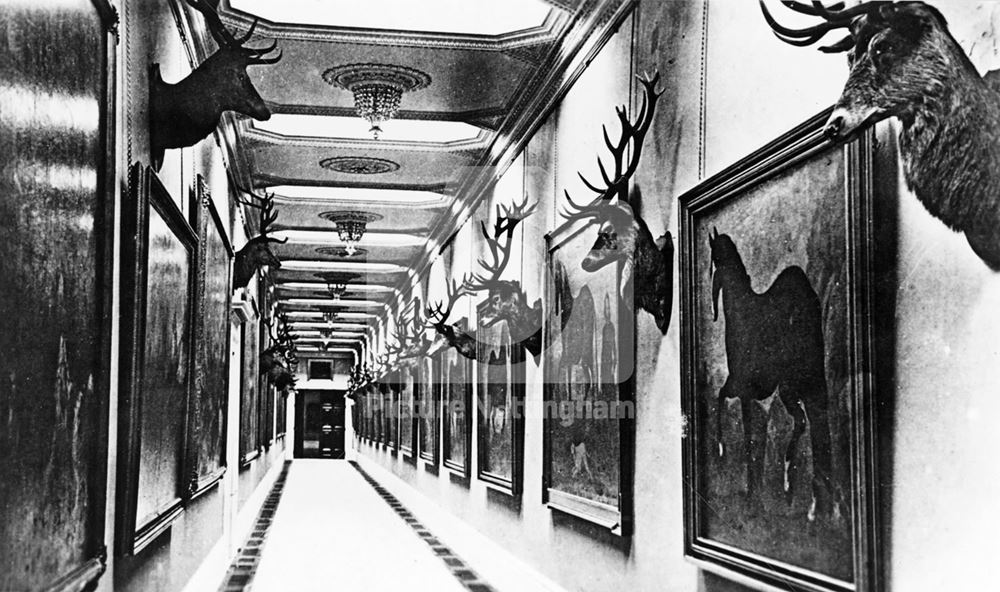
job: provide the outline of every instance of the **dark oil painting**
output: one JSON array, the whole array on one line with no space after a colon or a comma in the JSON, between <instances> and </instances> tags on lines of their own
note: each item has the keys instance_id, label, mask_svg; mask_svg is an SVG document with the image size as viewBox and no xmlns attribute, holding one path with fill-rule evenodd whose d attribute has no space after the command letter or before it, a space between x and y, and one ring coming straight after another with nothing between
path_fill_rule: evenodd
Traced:
<instances>
[{"instance_id":1,"label":"dark oil painting","mask_svg":"<svg viewBox=\"0 0 1000 592\"><path fill-rule=\"evenodd\" d=\"M443 464L460 475L468 477L471 462L470 447L472 410L471 391L471 360L459 354L457 350L449 347L443 351L441 359L441 389L443 427L442 442L443 448L442 452Z\"/></svg>"},{"instance_id":2,"label":"dark oil painting","mask_svg":"<svg viewBox=\"0 0 1000 592\"><path fill-rule=\"evenodd\" d=\"M420 388L419 368L415 365L408 365L399 368L400 384L400 394L398 414L399 430L399 449L408 454L413 454L414 438L414 411L417 395L416 391Z\"/></svg>"},{"instance_id":3,"label":"dark oil painting","mask_svg":"<svg viewBox=\"0 0 1000 592\"><path fill-rule=\"evenodd\" d=\"M0 474L0 590L44 589L55 582L85 584L101 574L107 449L108 347L110 308L111 189L108 184L108 163L114 163L106 113L114 111L113 97L104 95L111 76L107 57L114 42L94 1L80 0L51 5L18 2L0 5L0 46L5 49L0 65L0 150L5 160L0 176L0 236L6 248L0 266L4 280L0 286L0 352Z\"/></svg>"},{"instance_id":4,"label":"dark oil painting","mask_svg":"<svg viewBox=\"0 0 1000 592\"><path fill-rule=\"evenodd\" d=\"M618 265L609 265L590 273L580 266L594 240L585 227L570 226L559 229L551 237L548 266L545 368L546 432L546 480L549 505L614 529L621 528L623 460L622 424L633 416L628 387L632 369L633 318L621 302Z\"/></svg>"},{"instance_id":5,"label":"dark oil painting","mask_svg":"<svg viewBox=\"0 0 1000 592\"><path fill-rule=\"evenodd\" d=\"M177 504L181 489L180 478L183 470L185 415L191 368L191 355L193 254L167 222L158 204L169 204L170 196L151 196L148 227L145 298L145 331L142 346L144 350L139 391L139 459L136 516L137 531Z\"/></svg>"},{"instance_id":6,"label":"dark oil painting","mask_svg":"<svg viewBox=\"0 0 1000 592\"><path fill-rule=\"evenodd\" d=\"M478 348L477 357L479 374L478 421L478 475L481 480L508 493L519 494L521 486L523 404L525 372L523 346L513 343L506 320L500 320L488 325L480 322L477 332ZM479 318L483 317L481 304Z\"/></svg>"},{"instance_id":7,"label":"dark oil painting","mask_svg":"<svg viewBox=\"0 0 1000 592\"><path fill-rule=\"evenodd\" d=\"M707 198L689 197L686 251L690 254L684 289L688 293L684 345L689 373L685 403L689 421L687 466L692 490L688 495L689 544L695 551L756 566L751 570L772 582L801 584L807 582L829 590L849 589L858 578L859 534L872 531L871 519L857 511L867 477L853 459L855 447L863 440L866 383L860 377L865 329L858 320L863 264L857 263L864 244L855 220L862 203L854 189L861 181L850 151L818 145L822 137L814 132L810 151L791 167L758 177L730 191L706 192Z\"/></svg>"},{"instance_id":8,"label":"dark oil painting","mask_svg":"<svg viewBox=\"0 0 1000 592\"><path fill-rule=\"evenodd\" d=\"M439 433L439 421L440 391L442 384L440 372L442 355L442 349L434 357L420 362L422 379L421 384L421 397L419 403L420 412L418 417L419 437L419 454L421 458L435 465L438 463L439 451L438 445Z\"/></svg>"},{"instance_id":9,"label":"dark oil painting","mask_svg":"<svg viewBox=\"0 0 1000 592\"><path fill-rule=\"evenodd\" d=\"M200 329L202 334L199 369L199 379L196 415L193 419L197 468L196 482L191 485L196 490L209 485L219 477L225 465L225 413L228 396L229 356L231 249L228 242L226 230L201 177L198 177L198 192L199 221L202 250L199 272L201 276Z\"/></svg>"},{"instance_id":10,"label":"dark oil painting","mask_svg":"<svg viewBox=\"0 0 1000 592\"><path fill-rule=\"evenodd\" d=\"M241 462L247 462L256 456L260 445L259 436L258 363L258 331L257 326L260 319L254 318L244 322L241 327L242 335L242 347L240 405L239 453Z\"/></svg>"}]
</instances>

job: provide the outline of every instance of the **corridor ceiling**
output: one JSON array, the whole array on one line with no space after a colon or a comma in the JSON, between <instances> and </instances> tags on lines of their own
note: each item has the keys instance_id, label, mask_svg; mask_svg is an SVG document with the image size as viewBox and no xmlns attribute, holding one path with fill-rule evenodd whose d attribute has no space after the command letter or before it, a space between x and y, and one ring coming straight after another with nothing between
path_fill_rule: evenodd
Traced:
<instances>
[{"instance_id":1,"label":"corridor ceiling","mask_svg":"<svg viewBox=\"0 0 1000 592\"><path fill-rule=\"evenodd\" d=\"M237 35L259 19L252 46L276 40L284 58L275 66L250 67L249 75L274 115L263 123L229 113L224 120L223 137L228 149L230 170L240 186L273 192L279 216L270 234L289 241L274 248L283 265L271 272L280 309L287 314L304 356L351 355L371 328L396 312L396 304L407 302L410 282L469 217L488 185L507 166L567 85L568 74L595 51L595 38L629 3L623 0L331 0L219 0L221 20ZM352 93L325 82L323 72L336 66L361 63L386 64L419 70L431 79L427 87L403 95L398 117L383 124L383 138L374 141L365 122L356 115ZM322 215L349 211L376 214L354 255L346 253L332 223ZM182 15L193 33L195 54L202 59L214 50L200 15L185 5ZM347 282L347 293L338 301L328 294L326 273ZM332 329L324 320L324 312L339 315ZM255 213L243 212L255 232Z\"/></svg>"}]
</instances>

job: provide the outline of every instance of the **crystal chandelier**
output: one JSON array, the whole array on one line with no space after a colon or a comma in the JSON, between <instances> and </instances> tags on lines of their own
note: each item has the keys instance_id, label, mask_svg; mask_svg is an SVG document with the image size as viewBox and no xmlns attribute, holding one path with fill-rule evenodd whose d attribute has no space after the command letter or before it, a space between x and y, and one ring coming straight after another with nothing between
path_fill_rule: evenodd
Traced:
<instances>
[{"instance_id":1,"label":"crystal chandelier","mask_svg":"<svg viewBox=\"0 0 1000 592\"><path fill-rule=\"evenodd\" d=\"M340 283L332 282L327 284L327 288L330 295L334 300L340 300L344 295L346 293L347 287L346 283Z\"/></svg>"},{"instance_id":2,"label":"crystal chandelier","mask_svg":"<svg viewBox=\"0 0 1000 592\"><path fill-rule=\"evenodd\" d=\"M325 322L332 327L334 323L340 320L340 315L335 312L324 312L323 317Z\"/></svg>"},{"instance_id":3,"label":"crystal chandelier","mask_svg":"<svg viewBox=\"0 0 1000 592\"><path fill-rule=\"evenodd\" d=\"M362 63L364 64L349 64L330 68L323 73L324 80L331 85L350 91L354 97L355 110L359 116L369 122L374 139L378 140L382 131L381 124L395 117L399 109L403 92L415 91L424 88L430 84L431 80L429 76L421 71L406 67L388 64Z\"/></svg>"},{"instance_id":4,"label":"crystal chandelier","mask_svg":"<svg viewBox=\"0 0 1000 592\"><path fill-rule=\"evenodd\" d=\"M352 211L324 212L319 216L334 223L339 239L343 243L347 256L353 256L357 250L357 245L363 237L367 229L367 224L382 219L381 215L367 212Z\"/></svg>"}]
</instances>

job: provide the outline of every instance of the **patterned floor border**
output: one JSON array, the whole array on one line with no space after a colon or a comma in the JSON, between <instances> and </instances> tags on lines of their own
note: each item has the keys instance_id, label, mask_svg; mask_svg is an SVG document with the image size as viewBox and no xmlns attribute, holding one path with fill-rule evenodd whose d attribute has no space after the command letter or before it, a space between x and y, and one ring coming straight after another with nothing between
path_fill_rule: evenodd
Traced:
<instances>
[{"instance_id":1,"label":"patterned floor border","mask_svg":"<svg viewBox=\"0 0 1000 592\"><path fill-rule=\"evenodd\" d=\"M453 575L466 589L472 592L497 592L494 588L487 583L460 557L440 541L424 526L411 513L398 499L382 486L355 461L349 461L352 465L383 499L415 532L430 547L432 552L442 560Z\"/></svg>"},{"instance_id":2,"label":"patterned floor border","mask_svg":"<svg viewBox=\"0 0 1000 592\"><path fill-rule=\"evenodd\" d=\"M218 592L241 592L249 588L259 564L269 530L271 526L286 483L291 461L285 461L284 465L262 506L255 523L253 529L233 560Z\"/></svg>"}]
</instances>

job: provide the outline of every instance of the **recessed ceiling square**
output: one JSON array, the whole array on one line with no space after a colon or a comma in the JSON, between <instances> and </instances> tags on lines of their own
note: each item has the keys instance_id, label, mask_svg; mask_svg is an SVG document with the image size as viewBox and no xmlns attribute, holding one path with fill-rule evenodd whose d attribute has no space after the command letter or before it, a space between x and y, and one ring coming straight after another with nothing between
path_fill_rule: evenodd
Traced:
<instances>
[{"instance_id":1,"label":"recessed ceiling square","mask_svg":"<svg viewBox=\"0 0 1000 592\"><path fill-rule=\"evenodd\" d=\"M358 117L291 114L275 113L268 121L253 121L252 125L255 129L284 136L297 137L351 139L371 141L370 123ZM463 122L449 121L393 119L381 125L380 142L404 142L449 143L476 139L482 132L481 128Z\"/></svg>"},{"instance_id":2,"label":"recessed ceiling square","mask_svg":"<svg viewBox=\"0 0 1000 592\"><path fill-rule=\"evenodd\" d=\"M285 0L279 3L272 0L230 0L233 8L274 22L339 27L493 36L541 26L552 7L539 0L456 0L369 0L360 3L354 0Z\"/></svg>"}]
</instances>

